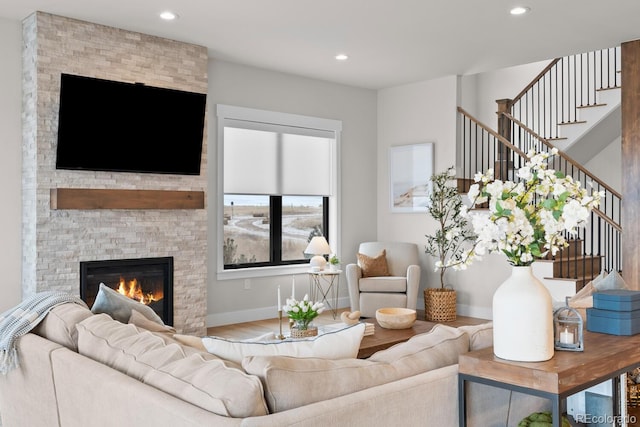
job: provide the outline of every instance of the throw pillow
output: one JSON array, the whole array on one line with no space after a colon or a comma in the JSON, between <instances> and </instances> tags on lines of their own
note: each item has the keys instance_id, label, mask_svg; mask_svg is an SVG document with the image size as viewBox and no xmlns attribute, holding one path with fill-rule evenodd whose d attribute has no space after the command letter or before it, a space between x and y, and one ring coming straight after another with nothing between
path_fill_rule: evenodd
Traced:
<instances>
[{"instance_id":1,"label":"throw pillow","mask_svg":"<svg viewBox=\"0 0 640 427\"><path fill-rule=\"evenodd\" d=\"M135 309L148 319L161 325L164 324L161 318L149 307L123 295L100 282L99 290L91 310L95 314L104 313L109 315L114 319L124 323L128 323L133 309Z\"/></svg>"},{"instance_id":2,"label":"throw pillow","mask_svg":"<svg viewBox=\"0 0 640 427\"><path fill-rule=\"evenodd\" d=\"M202 338L202 342L207 351L223 359L235 362L240 364L245 356L276 355L303 357L316 357L330 359L353 358L357 357L361 340L364 334L365 324L360 323L337 330L328 332L309 339L293 339L270 341L237 341L211 336Z\"/></svg>"},{"instance_id":3,"label":"throw pillow","mask_svg":"<svg viewBox=\"0 0 640 427\"><path fill-rule=\"evenodd\" d=\"M182 400L219 415L241 418L268 414L261 382L257 377L246 374L237 365L196 349L180 345L165 334L158 334L138 329L135 325L116 322L104 313L91 317L78 324L78 347L79 353Z\"/></svg>"},{"instance_id":4,"label":"throw pillow","mask_svg":"<svg viewBox=\"0 0 640 427\"><path fill-rule=\"evenodd\" d=\"M363 277L391 276L390 275L386 258L386 250L382 249L384 250L378 255L374 257L370 257L364 254L360 253L357 254L358 263L362 270Z\"/></svg>"},{"instance_id":5,"label":"throw pillow","mask_svg":"<svg viewBox=\"0 0 640 427\"><path fill-rule=\"evenodd\" d=\"M613 270L604 277L604 278L598 281L594 280L593 282L596 291L610 290L615 289L628 289L627 284L617 271Z\"/></svg>"},{"instance_id":6,"label":"throw pillow","mask_svg":"<svg viewBox=\"0 0 640 427\"><path fill-rule=\"evenodd\" d=\"M457 363L459 354L467 352L469 344L468 335L455 328L438 325L429 332L415 336L410 340L374 354L368 360L352 359L331 360L316 358L301 358L270 356L258 356L245 358L242 365L246 372L257 376L262 380L265 391L265 398L271 412L278 412L341 396Z\"/></svg>"}]
</instances>

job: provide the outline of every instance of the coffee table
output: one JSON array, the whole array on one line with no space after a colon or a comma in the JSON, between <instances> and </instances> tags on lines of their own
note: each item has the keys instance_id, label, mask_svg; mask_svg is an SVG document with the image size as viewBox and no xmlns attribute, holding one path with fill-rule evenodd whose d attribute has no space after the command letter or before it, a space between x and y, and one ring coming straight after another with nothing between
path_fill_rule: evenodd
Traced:
<instances>
[{"instance_id":1,"label":"coffee table","mask_svg":"<svg viewBox=\"0 0 640 427\"><path fill-rule=\"evenodd\" d=\"M417 320L411 328L405 329L386 329L381 327L378 323L375 318L364 318L360 320L375 325L375 334L363 337L358 354L358 358L367 358L377 351L385 349L399 343L407 341L412 337L418 334L428 332L438 323L420 320ZM462 316L458 316L455 321L443 323L445 325L455 327L467 325L475 325L488 322L488 320Z\"/></svg>"}]
</instances>

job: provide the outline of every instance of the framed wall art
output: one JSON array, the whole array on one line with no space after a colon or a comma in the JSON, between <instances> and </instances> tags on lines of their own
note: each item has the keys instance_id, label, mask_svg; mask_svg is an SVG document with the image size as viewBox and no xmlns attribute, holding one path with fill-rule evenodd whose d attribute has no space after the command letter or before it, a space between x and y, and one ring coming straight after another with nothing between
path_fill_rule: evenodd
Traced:
<instances>
[{"instance_id":1,"label":"framed wall art","mask_svg":"<svg viewBox=\"0 0 640 427\"><path fill-rule=\"evenodd\" d=\"M434 158L433 153L433 142L389 147L390 200L391 212L418 213L427 213L428 197L431 190L431 183L430 179L433 173Z\"/></svg>"}]
</instances>

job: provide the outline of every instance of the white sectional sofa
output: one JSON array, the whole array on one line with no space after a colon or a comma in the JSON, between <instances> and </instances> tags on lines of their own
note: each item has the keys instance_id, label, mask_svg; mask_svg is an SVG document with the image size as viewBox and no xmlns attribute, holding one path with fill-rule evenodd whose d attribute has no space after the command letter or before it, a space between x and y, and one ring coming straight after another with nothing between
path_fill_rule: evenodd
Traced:
<instances>
[{"instance_id":1,"label":"white sectional sofa","mask_svg":"<svg viewBox=\"0 0 640 427\"><path fill-rule=\"evenodd\" d=\"M169 333L151 332L133 324L123 324L104 314L96 315L76 304L64 304L53 309L37 329L18 339L19 367L0 377L0 413L3 427L47 426L172 426L386 426L390 425L454 427L458 425L457 358L459 353L490 344L491 324L465 328L440 326L405 343L377 353L367 360L347 359L300 358L285 356L246 356L239 365L177 341ZM468 398L469 426L515 426L527 414L550 407L545 400L471 383Z\"/></svg>"}]
</instances>

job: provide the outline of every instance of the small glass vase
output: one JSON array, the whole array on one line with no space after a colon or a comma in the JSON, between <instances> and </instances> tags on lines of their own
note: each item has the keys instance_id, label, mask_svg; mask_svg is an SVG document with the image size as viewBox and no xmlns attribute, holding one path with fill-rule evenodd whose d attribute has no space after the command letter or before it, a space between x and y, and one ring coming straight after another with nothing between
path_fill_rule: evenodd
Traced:
<instances>
[{"instance_id":1,"label":"small glass vase","mask_svg":"<svg viewBox=\"0 0 640 427\"><path fill-rule=\"evenodd\" d=\"M295 320L291 328L291 338L304 338L308 337L317 336L318 330L311 320Z\"/></svg>"}]
</instances>

